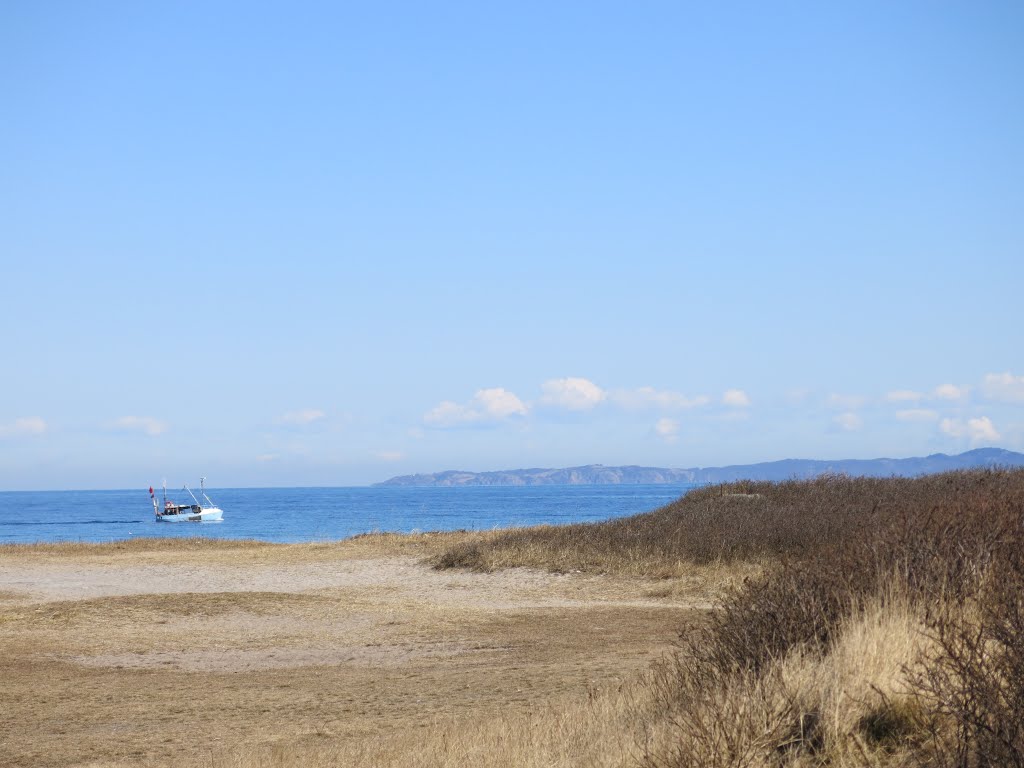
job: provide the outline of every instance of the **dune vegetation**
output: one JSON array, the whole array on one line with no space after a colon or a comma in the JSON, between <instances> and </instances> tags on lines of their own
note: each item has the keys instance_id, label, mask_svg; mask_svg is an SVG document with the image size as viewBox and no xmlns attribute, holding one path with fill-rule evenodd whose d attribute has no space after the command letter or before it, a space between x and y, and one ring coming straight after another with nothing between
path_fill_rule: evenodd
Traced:
<instances>
[{"instance_id":1,"label":"dune vegetation","mask_svg":"<svg viewBox=\"0 0 1024 768\"><path fill-rule=\"evenodd\" d=\"M1024 471L971 471L908 479L856 479L832 476L806 482L736 483L700 489L653 513L600 524L512 531L486 542L462 542L434 558L436 567L460 566L484 570L521 565L551 569L633 573L677 577L695 566L757 566L761 571L727 590L707 622L687 626L672 657L643 682L645 704L635 710L636 762L646 766L1024 766Z\"/></svg>"}]
</instances>

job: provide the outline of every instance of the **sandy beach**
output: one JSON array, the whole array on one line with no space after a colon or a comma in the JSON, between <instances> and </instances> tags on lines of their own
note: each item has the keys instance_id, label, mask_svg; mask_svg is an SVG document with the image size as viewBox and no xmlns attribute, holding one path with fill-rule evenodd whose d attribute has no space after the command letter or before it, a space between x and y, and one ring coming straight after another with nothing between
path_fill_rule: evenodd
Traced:
<instances>
[{"instance_id":1,"label":"sandy beach","mask_svg":"<svg viewBox=\"0 0 1024 768\"><path fill-rule=\"evenodd\" d=\"M669 649L681 626L709 607L699 581L686 589L646 579L512 569L489 573L434 569L423 561L439 544L429 536L368 537L338 544L279 545L227 544L192 551L179 545L136 550L89 546L8 548L0 552L0 733L4 763L12 766L103 765L210 765L242 748L301 749L303 745L369 741L466 717L505 717L587 697L589 691L630 679Z\"/></svg>"}]
</instances>

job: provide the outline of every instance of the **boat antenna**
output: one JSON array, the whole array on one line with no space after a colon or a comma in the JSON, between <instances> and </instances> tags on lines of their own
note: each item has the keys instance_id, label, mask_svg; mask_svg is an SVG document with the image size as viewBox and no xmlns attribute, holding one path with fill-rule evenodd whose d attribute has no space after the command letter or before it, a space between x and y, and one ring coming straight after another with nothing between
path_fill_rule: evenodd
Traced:
<instances>
[{"instance_id":1,"label":"boat antenna","mask_svg":"<svg viewBox=\"0 0 1024 768\"><path fill-rule=\"evenodd\" d=\"M163 503L165 510L167 505L166 503L167 499L166 498L166 478L164 478L162 482L163 496Z\"/></svg>"}]
</instances>

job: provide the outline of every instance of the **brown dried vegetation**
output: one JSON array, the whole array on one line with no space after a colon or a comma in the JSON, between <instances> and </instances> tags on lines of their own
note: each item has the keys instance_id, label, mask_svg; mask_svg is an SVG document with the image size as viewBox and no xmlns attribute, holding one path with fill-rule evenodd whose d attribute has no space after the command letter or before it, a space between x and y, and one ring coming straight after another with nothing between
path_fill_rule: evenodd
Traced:
<instances>
[{"instance_id":1,"label":"brown dried vegetation","mask_svg":"<svg viewBox=\"0 0 1024 768\"><path fill-rule=\"evenodd\" d=\"M642 760L646 766L911 765L980 767L1024 765L1024 471L956 472L916 479L824 477L809 482L735 483L701 489L651 514L606 523L509 532L490 541L463 543L436 558L437 567L459 565L483 570L522 564L551 568L657 574L683 573L694 564L758 564L763 570L728 592L708 621L685 628L675 657L654 678Z\"/></svg>"}]
</instances>

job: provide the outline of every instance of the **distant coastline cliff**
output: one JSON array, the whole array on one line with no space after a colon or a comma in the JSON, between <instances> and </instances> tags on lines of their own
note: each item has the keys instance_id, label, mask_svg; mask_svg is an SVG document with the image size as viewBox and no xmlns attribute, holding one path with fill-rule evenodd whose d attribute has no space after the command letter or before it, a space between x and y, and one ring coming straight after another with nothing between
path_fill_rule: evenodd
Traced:
<instances>
[{"instance_id":1,"label":"distant coastline cliff","mask_svg":"<svg viewBox=\"0 0 1024 768\"><path fill-rule=\"evenodd\" d=\"M452 470L430 474L419 474L394 477L374 486L431 486L435 487L618 484L668 484L725 482L743 479L768 480L805 479L828 473L878 477L899 476L914 476L952 470L985 467L1024 467L1024 454L996 448L980 448L956 455L934 454L930 456L900 459L838 460L834 461L791 459L756 464L719 467L679 469L635 466L605 466L599 464L557 469L537 468L482 472Z\"/></svg>"}]
</instances>

